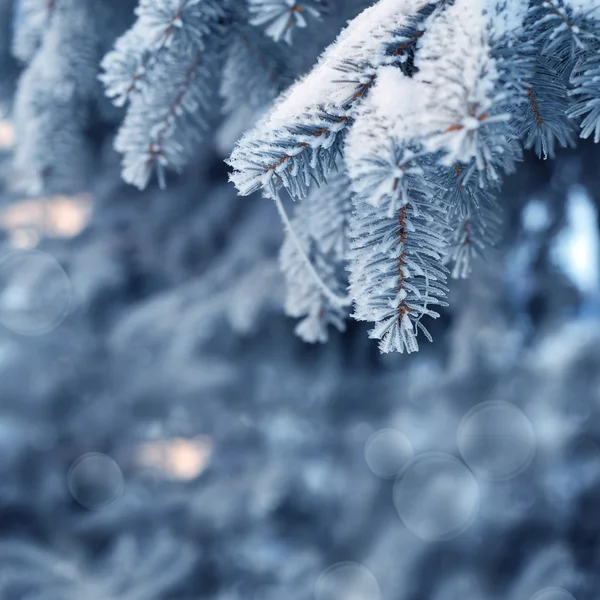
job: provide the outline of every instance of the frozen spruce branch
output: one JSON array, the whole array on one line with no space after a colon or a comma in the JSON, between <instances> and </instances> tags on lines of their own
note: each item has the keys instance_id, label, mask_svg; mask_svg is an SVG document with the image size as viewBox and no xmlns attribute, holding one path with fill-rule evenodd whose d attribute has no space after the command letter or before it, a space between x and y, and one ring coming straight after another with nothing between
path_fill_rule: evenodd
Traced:
<instances>
[{"instance_id":1,"label":"frozen spruce branch","mask_svg":"<svg viewBox=\"0 0 600 600\"><path fill-rule=\"evenodd\" d=\"M219 113L237 113L241 106L252 109L244 116L252 118L252 111L261 111L293 81L291 65L295 62L289 50L294 30L305 27L323 13L324 3L318 0L288 1L284 0L140 0L133 27L117 40L114 49L103 59L101 79L108 95L116 106L126 106L126 116L114 146L123 156L123 178L143 189L155 173L164 188L166 169L180 171L192 159L204 134L219 117ZM221 87L221 111L212 91Z\"/></svg>"},{"instance_id":2,"label":"frozen spruce branch","mask_svg":"<svg viewBox=\"0 0 600 600\"><path fill-rule=\"evenodd\" d=\"M265 26L267 35L276 41L283 40L291 45L294 28L307 28L307 18L319 18L324 8L324 0L249 0L249 8L251 16L250 24L258 26Z\"/></svg>"},{"instance_id":3,"label":"frozen spruce branch","mask_svg":"<svg viewBox=\"0 0 600 600\"><path fill-rule=\"evenodd\" d=\"M94 150L89 129L96 114L103 111L104 97L97 75L101 58L128 22L128 14L133 8L132 0L110 0L100 3L90 0L25 0L15 3L14 22L13 53L24 67L16 89L12 118L14 122L16 146L13 163L15 185L33 194L51 190L69 191L83 188L94 163Z\"/></svg>"},{"instance_id":4,"label":"frozen spruce branch","mask_svg":"<svg viewBox=\"0 0 600 600\"><path fill-rule=\"evenodd\" d=\"M553 56L562 60L564 69L568 69L576 58L589 50L588 44L598 38L597 21L600 17L600 7L595 0L538 0L531 2L530 13L527 23L528 30L535 36L542 53L548 56Z\"/></svg>"},{"instance_id":5,"label":"frozen spruce branch","mask_svg":"<svg viewBox=\"0 0 600 600\"><path fill-rule=\"evenodd\" d=\"M179 170L187 163L196 147L198 133L206 128L211 102L208 83L220 60L221 47L224 41L221 29L227 4L213 0L142 0L136 10L137 20L134 26L116 42L115 49L104 58L102 80L106 87L106 93L118 107L129 103L126 116L115 142L115 148L123 154L123 178L142 189L156 170L161 186L165 186L165 167Z\"/></svg>"},{"instance_id":6,"label":"frozen spruce branch","mask_svg":"<svg viewBox=\"0 0 600 600\"><path fill-rule=\"evenodd\" d=\"M511 118L504 110L503 95L507 92L499 87L499 66L491 52L491 42L487 15L483 12L485 1L456 2L431 20L415 61L418 71L414 78L415 85L410 86L414 116L410 117L415 134L421 139L425 151L432 154L440 152L440 163L448 168L458 163L467 164L473 161L478 171L493 179L497 178L495 163L507 147L505 123Z\"/></svg>"},{"instance_id":7,"label":"frozen spruce branch","mask_svg":"<svg viewBox=\"0 0 600 600\"><path fill-rule=\"evenodd\" d=\"M347 311L325 295L308 270L304 256L308 257L323 281L339 295L343 295L348 279L345 269L348 257L349 241L349 220L351 208L351 197L350 182L345 173L341 172L333 175L327 187L313 188L305 200L297 205L292 225L302 245L303 255L299 251L294 240L288 231L281 252L280 261L286 280L286 292L285 311L290 316L303 319L296 328L297 334L307 342L326 342L328 337L328 326L333 324L340 332L344 330Z\"/></svg>"},{"instance_id":8,"label":"frozen spruce branch","mask_svg":"<svg viewBox=\"0 0 600 600\"><path fill-rule=\"evenodd\" d=\"M50 2L47 0L22 0L14 3L15 10L14 21L14 34L12 44L13 54L16 58L24 63L29 63L35 54L41 44L44 32L50 23L51 18L56 8L56 2Z\"/></svg>"},{"instance_id":9,"label":"frozen spruce branch","mask_svg":"<svg viewBox=\"0 0 600 600\"><path fill-rule=\"evenodd\" d=\"M323 340L326 323L339 324L354 303L355 317L371 321L386 349L415 349L407 324L416 335L433 305L445 302L443 276L465 277L470 271L472 259L499 238L501 209L494 200L503 180L528 149L551 160L559 147L574 146L577 136L600 138L600 7L595 0L289 0L83 0L21 0L12 7L11 43L3 42L23 66L14 101L13 116L16 130L15 175L31 191L82 186L107 131L97 124L99 114L107 126L122 110L125 117L115 137L115 147L123 156L124 179L144 188L156 174L164 187L168 168L179 171L201 154L202 136L228 118L219 133L219 145L228 151L237 132L246 129L230 156L231 178L242 196L259 191L273 198L287 228L284 267L289 285L288 312L313 324L301 333L306 339ZM330 216L352 203L353 209L347 219L351 252L343 255L322 247L322 218L334 229L340 221ZM420 270L408 269L392 294L392 263L411 255ZM382 302L396 311L398 329L380 330L392 315L381 310ZM283 204L287 196L300 202L291 221ZM338 168L352 198L337 195ZM389 229L372 238L367 220ZM336 32L338 36L311 68L312 61ZM401 286L415 294L400 306ZM344 288L343 265L351 272L349 288ZM406 216L406 227L397 225L400 211ZM340 33L339 29L350 15L354 17ZM411 223L420 233L411 238Z\"/></svg>"},{"instance_id":10,"label":"frozen spruce branch","mask_svg":"<svg viewBox=\"0 0 600 600\"><path fill-rule=\"evenodd\" d=\"M501 210L495 198L506 174L513 172L524 150L533 149L542 158L553 158L557 147L573 146L579 129L583 137L600 138L600 7L595 0L469 0L435 1L381 0L358 15L323 54L311 72L282 94L262 120L240 140L229 160L233 181L243 196L259 190L275 200L280 209L283 190L301 203L291 224L283 213L289 232L284 254L295 259L282 262L289 281L303 271L331 304L354 304L354 318L374 323L370 336L379 339L381 351L417 351L419 331L429 338L423 318L438 316L437 307L445 305L447 275L467 277L473 258L498 241L501 231ZM350 277L347 296L332 284L328 294L324 288L335 271L335 259L324 265L325 255L310 247L318 224L301 216L316 199L335 208L335 197L327 193L329 179L336 166L344 170L351 184L353 209L349 219L350 249L347 258Z\"/></svg>"},{"instance_id":11,"label":"frozen spruce branch","mask_svg":"<svg viewBox=\"0 0 600 600\"><path fill-rule=\"evenodd\" d=\"M304 197L312 180L324 182L328 173L333 169L343 145L344 136L361 102L374 82L380 66L393 63L399 67L407 62L412 46L418 42L421 12L430 4L425 0L383 0L365 11L342 32L335 43L327 49L312 72L285 92L265 119L253 130L243 137L229 161L234 170L232 180L243 195L265 188L273 196L282 186L295 198Z\"/></svg>"},{"instance_id":12,"label":"frozen spruce branch","mask_svg":"<svg viewBox=\"0 0 600 600\"><path fill-rule=\"evenodd\" d=\"M375 327L370 331L370 337L380 340L380 350L385 353L394 351L411 353L418 350L417 334L421 331L428 340L432 339L421 319L425 316L437 318L436 307L446 304L443 299L446 294L446 270L441 263L445 245L444 237L434 229L436 221L442 219L442 207L427 201L423 196L423 190L413 190L410 181L405 185L411 199L391 216L371 205L356 199L351 221L350 289L355 302L355 311L353 315L356 319L375 323Z\"/></svg>"},{"instance_id":13,"label":"frozen spruce branch","mask_svg":"<svg viewBox=\"0 0 600 600\"><path fill-rule=\"evenodd\" d=\"M123 155L123 175L126 181L144 188L155 175L164 187L167 168L178 172L198 156L199 146L207 131L220 124L225 113L230 132L224 147L228 153L239 136L299 74L307 71L315 57L340 29L341 25L365 6L363 0L336 1L335 11L328 11L328 1L302 0L297 3L237 0L3 0L0 57L3 86L10 91L19 65L24 69L14 107L18 131L16 176L31 191L55 189L65 191L85 186L91 166L95 165L98 151L113 132L117 121L122 123L115 140L116 149ZM48 140L57 140L53 148L48 145Z\"/></svg>"}]
</instances>

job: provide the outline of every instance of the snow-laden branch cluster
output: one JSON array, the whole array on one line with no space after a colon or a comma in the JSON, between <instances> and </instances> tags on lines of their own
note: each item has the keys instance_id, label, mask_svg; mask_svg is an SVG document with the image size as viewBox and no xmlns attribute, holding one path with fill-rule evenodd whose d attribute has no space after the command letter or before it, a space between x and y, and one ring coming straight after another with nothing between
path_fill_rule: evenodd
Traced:
<instances>
[{"instance_id":1,"label":"snow-laden branch cluster","mask_svg":"<svg viewBox=\"0 0 600 600\"><path fill-rule=\"evenodd\" d=\"M103 59L101 79L116 106L127 106L125 119L116 139L115 147L123 156L123 175L125 180L141 188L145 187L155 172L164 188L166 168L179 171L189 163L207 129L218 120L220 111L228 114L239 112L246 121L257 111L262 110L294 79L290 74L294 61L291 47L294 31L319 23L326 8L323 0L140 0L135 25L117 41L113 50ZM213 97L211 91L220 87L221 99Z\"/></svg>"},{"instance_id":2,"label":"snow-laden branch cluster","mask_svg":"<svg viewBox=\"0 0 600 600\"><path fill-rule=\"evenodd\" d=\"M136 10L137 20L134 26L118 40L115 49L106 56L102 64L104 72L101 78L106 86L107 93L119 107L129 103L126 116L115 143L116 149L123 154L123 175L125 180L141 188L146 186L155 169L164 187L164 167L169 166L179 169L186 164L195 147L194 142L198 132L205 126L210 105L209 87L207 83L218 64L215 58L224 39L219 30L225 18L225 3L209 0L142 0Z\"/></svg>"},{"instance_id":3,"label":"snow-laden branch cluster","mask_svg":"<svg viewBox=\"0 0 600 600\"><path fill-rule=\"evenodd\" d=\"M346 19L356 14L363 0L348 0L329 13L326 0L103 0L0 0L0 65L6 98L17 74L16 62L24 68L14 103L17 146L15 165L16 176L30 192L83 188L96 158L95 152L106 134L121 122L114 146L123 156L123 175L125 180L143 189L155 174L164 187L167 169L179 171L196 157L201 138L220 121L222 112L230 118L227 152L255 115L262 111L304 70ZM302 42L303 54L292 47Z\"/></svg>"},{"instance_id":4,"label":"snow-laden branch cluster","mask_svg":"<svg viewBox=\"0 0 600 600\"><path fill-rule=\"evenodd\" d=\"M327 256L308 249L320 247L320 222L300 217L318 200L323 218L338 207L339 196L331 193L340 177L349 179L353 206L347 231L349 251L345 257L350 275L348 298L332 287L328 299L341 309L353 300L355 318L375 323L370 335L380 340L381 351L416 351L419 330L429 337L421 318L439 316L434 307L445 304L447 266L453 277L467 277L473 257L497 241L500 231L500 212L495 197L506 173L512 172L524 149L534 149L540 157L553 158L557 146L573 146L578 129L582 137L600 138L600 6L596 0L380 0L354 19L322 56L312 71L283 94L259 124L242 138L228 162L234 168L231 178L243 196L259 190L280 204L283 191L300 202L292 228L298 252L291 251L288 240L285 254L310 262L302 270L296 261L284 261L292 296L300 272L313 276L320 289L336 269L337 255L326 265ZM323 314L323 294L304 295L302 311L288 303L290 315ZM343 170L329 182L332 171Z\"/></svg>"},{"instance_id":5,"label":"snow-laden branch cluster","mask_svg":"<svg viewBox=\"0 0 600 600\"><path fill-rule=\"evenodd\" d=\"M265 26L267 35L276 41L284 40L291 45L293 32L296 27L301 28L307 27L307 18L319 18L324 8L324 0L249 0L249 8L251 16L250 24L260 26Z\"/></svg>"},{"instance_id":6,"label":"snow-laden branch cluster","mask_svg":"<svg viewBox=\"0 0 600 600\"><path fill-rule=\"evenodd\" d=\"M293 231L298 231L299 249L291 231L286 231L286 236L281 252L281 265L286 278L287 290L285 309L288 315L303 319L296 328L297 334L307 342L325 342L328 337L328 326L333 325L342 332L345 328L346 311L337 302L326 295L307 267L306 257L315 269L320 280L339 296L344 295L345 269L348 258L348 230L351 207L351 194L350 181L342 171L333 175L326 188L313 188L305 200L298 206L291 226Z\"/></svg>"},{"instance_id":7,"label":"snow-laden branch cluster","mask_svg":"<svg viewBox=\"0 0 600 600\"><path fill-rule=\"evenodd\" d=\"M287 313L302 318L299 334L310 341L325 340L327 323L341 328L354 303L354 317L372 322L384 350L411 351L417 349L417 333L424 330L423 316L436 317L433 307L445 304L446 276L467 277L473 259L500 236L500 208L495 199L505 175L513 171L524 150L532 149L542 158L553 158L558 148L573 146L578 135L600 139L600 6L596 0L367 0L105 0L20 0L13 5L0 0L13 25L1 32L0 61L6 60L8 46L23 68L14 102L16 140L14 179L32 191L80 187L95 163L95 150L107 135L98 122L118 127L114 146L122 154L124 180L143 189L155 175L164 188L168 169L179 171L197 156L204 134L218 130L218 145L227 154L242 131L247 130L230 155L231 180L243 196L260 190L274 200L288 232L281 260L288 284ZM294 215L287 216L286 195L300 201ZM335 232L342 241L334 247L325 239ZM312 64L334 32L339 36Z\"/></svg>"},{"instance_id":8,"label":"snow-laden branch cluster","mask_svg":"<svg viewBox=\"0 0 600 600\"><path fill-rule=\"evenodd\" d=\"M418 24L419 10L427 7L428 0L402 0L394 2L380 2L365 11L344 30L334 45L328 48L313 71L285 92L270 112L257 127L246 135L231 156L230 163L236 169L231 178L243 195L264 188L272 195L283 185L295 198L305 196L312 179L323 182L336 163L337 156L341 150L345 133L356 111L374 83L377 71L383 64L395 64L400 67L407 62L410 47L417 42L419 34ZM365 24L375 23L372 29L365 29Z\"/></svg>"},{"instance_id":9,"label":"snow-laden branch cluster","mask_svg":"<svg viewBox=\"0 0 600 600\"><path fill-rule=\"evenodd\" d=\"M127 25L135 0L110 0L100 3L90 0L20 0L13 3L12 20L2 22L3 43L10 45L13 56L22 69L13 103L13 118L15 129L14 184L30 193L52 190L65 190L81 188L94 162L94 139L91 130L94 119L99 115L108 122L115 119L97 76L100 61L115 39Z\"/></svg>"}]
</instances>

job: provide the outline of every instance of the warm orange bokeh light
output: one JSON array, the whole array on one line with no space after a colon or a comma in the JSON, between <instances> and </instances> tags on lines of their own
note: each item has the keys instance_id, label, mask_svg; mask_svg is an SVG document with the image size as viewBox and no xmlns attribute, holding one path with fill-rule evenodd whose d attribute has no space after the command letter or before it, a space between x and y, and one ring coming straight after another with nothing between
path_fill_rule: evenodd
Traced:
<instances>
[{"instance_id":1,"label":"warm orange bokeh light","mask_svg":"<svg viewBox=\"0 0 600 600\"><path fill-rule=\"evenodd\" d=\"M137 461L139 465L158 469L174 479L191 480L198 476L207 467L212 451L212 442L209 436L202 436L191 439L179 438L144 443L137 448Z\"/></svg>"},{"instance_id":2,"label":"warm orange bokeh light","mask_svg":"<svg viewBox=\"0 0 600 600\"><path fill-rule=\"evenodd\" d=\"M8 205L0 211L0 227L9 232L12 245L18 247L32 247L36 245L38 240L43 237L73 237L82 231L89 221L92 208L92 197L84 194L76 196L58 196L27 199Z\"/></svg>"},{"instance_id":3,"label":"warm orange bokeh light","mask_svg":"<svg viewBox=\"0 0 600 600\"><path fill-rule=\"evenodd\" d=\"M11 123L7 121L0 120L0 150L7 150L11 149L14 145L14 131Z\"/></svg>"}]
</instances>

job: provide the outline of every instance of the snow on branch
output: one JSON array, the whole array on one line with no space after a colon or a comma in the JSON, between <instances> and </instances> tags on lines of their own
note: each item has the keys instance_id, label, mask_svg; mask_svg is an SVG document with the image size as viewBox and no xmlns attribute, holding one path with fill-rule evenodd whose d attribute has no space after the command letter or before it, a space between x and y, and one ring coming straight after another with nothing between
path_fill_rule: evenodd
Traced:
<instances>
[{"instance_id":1,"label":"snow on branch","mask_svg":"<svg viewBox=\"0 0 600 600\"><path fill-rule=\"evenodd\" d=\"M229 159L231 179L242 196L259 190L273 199L288 231L280 259L288 281L287 313L302 319L297 332L308 341L325 341L329 324L342 328L347 306L354 301L356 318L372 322L383 351L416 351L418 331L427 335L422 318L437 315L435 308L445 304L447 265L456 278L469 273L472 259L499 237L499 212L494 199L506 172L511 172L525 149L534 149L539 156L552 158L558 146L573 146L577 129L600 142L600 7L596 0L379 0L354 18L306 75L292 83L309 66L291 42L302 27L327 28L331 16L342 15L338 0L139 0L135 23L103 60L101 79L112 102L127 112L114 144L123 155L123 178L144 188L155 172L164 187L166 168L181 170L196 153L202 131L224 113L229 116L218 140L221 148L230 148L233 136L261 113L255 126L241 137ZM14 163L26 179L42 188L52 176L67 181L72 164L83 171L90 159L83 142L89 116L102 108L97 102L96 39L73 18L94 0L24 0L22 58L30 62L19 85L14 121L20 141ZM282 199L302 200L290 221ZM37 96L53 107L52 116L37 113ZM366 7L370 0L351 0L356 9ZM221 107L209 90L219 87ZM343 267L350 269L348 292ZM280 93L267 113L261 112Z\"/></svg>"},{"instance_id":2,"label":"snow on branch","mask_svg":"<svg viewBox=\"0 0 600 600\"><path fill-rule=\"evenodd\" d=\"M163 187L166 166L179 170L187 163L195 147L199 133L205 125L210 99L208 82L220 59L220 49L223 44L221 22L225 17L225 4L210 0L141 0L135 25L117 41L115 48L104 58L102 79L108 94L119 107L129 102L126 118L115 143L115 148L123 154L123 178L141 189L147 185L155 169Z\"/></svg>"},{"instance_id":3,"label":"snow on branch","mask_svg":"<svg viewBox=\"0 0 600 600\"><path fill-rule=\"evenodd\" d=\"M434 225L443 219L441 206L418 199L403 205L392 217L366 202L355 200L351 222L350 289L355 301L355 311L353 315L356 319L375 323L375 327L370 331L370 337L380 340L380 350L385 353L394 351L411 353L419 349L417 337L420 330L430 341L431 337L421 320L425 316L436 318L440 315L434 308L446 305L443 299L446 295L446 271L441 263L445 248L445 238L434 229Z\"/></svg>"},{"instance_id":4,"label":"snow on branch","mask_svg":"<svg viewBox=\"0 0 600 600\"><path fill-rule=\"evenodd\" d=\"M312 72L285 92L268 115L251 131L243 137L229 159L229 164L235 169L231 177L242 196L261 189L272 195L282 186L294 197L304 197L313 178L320 182L325 181L328 172L332 169L341 150L344 136L357 108L375 81L378 68L386 64L400 65L407 62L410 49L422 35L419 26L424 11L431 4L426 0L381 0L352 21L332 46L327 49Z\"/></svg>"},{"instance_id":5,"label":"snow on branch","mask_svg":"<svg viewBox=\"0 0 600 600\"><path fill-rule=\"evenodd\" d=\"M351 205L350 183L343 171L333 175L326 186L312 189L305 200L297 206L292 224L305 253L309 258L323 281L340 296L346 291L347 277L344 272L348 253L348 230ZM296 328L296 333L307 342L326 342L328 338L328 326L332 325L342 332L345 328L346 309L330 301L308 272L306 264L288 231L280 255L281 266L286 277L286 315L303 319Z\"/></svg>"},{"instance_id":6,"label":"snow on branch","mask_svg":"<svg viewBox=\"0 0 600 600\"><path fill-rule=\"evenodd\" d=\"M478 170L494 180L498 177L494 168L494 157L503 154L507 145L505 124L510 120L510 114L505 112L503 103L505 91L499 88L500 73L497 63L492 54L488 16L484 10L487 4L486 0L458 0L431 20L416 57L418 93L422 95L420 101L413 104L419 109L414 115L427 152L444 154L441 163L450 167L457 163L467 164L473 160Z\"/></svg>"},{"instance_id":7,"label":"snow on branch","mask_svg":"<svg viewBox=\"0 0 600 600\"><path fill-rule=\"evenodd\" d=\"M417 129L410 117L402 118L403 108L407 108L412 98L407 92L411 82L399 69L388 67L380 70L378 81L361 110L361 118L356 121L348 137L348 170L355 193L351 220L350 291L355 303L354 318L376 323L369 335L380 340L381 352L412 352L418 350L417 334L420 329L429 340L429 333L421 321L424 316L435 317L440 316L430 307L444 304L446 273L441 261L445 251L445 239L438 226L444 222L443 205L425 174L430 164L423 159L415 138ZM400 104L399 117L395 122L389 119L390 99L396 98Z\"/></svg>"},{"instance_id":8,"label":"snow on branch","mask_svg":"<svg viewBox=\"0 0 600 600\"><path fill-rule=\"evenodd\" d=\"M542 53L547 56L551 56L560 60L566 69L580 53L585 51L588 43L598 38L597 27L594 26L594 20L600 18L600 5L594 0L533 0L531 4L529 18L529 27L540 47Z\"/></svg>"},{"instance_id":9,"label":"snow on branch","mask_svg":"<svg viewBox=\"0 0 600 600\"><path fill-rule=\"evenodd\" d=\"M123 0L114 6L110 3L97 3L91 0L56 0L35 3L31 0L22 5L26 10L17 28L16 51L20 57L30 59L18 83L13 112L16 146L13 164L15 185L31 193L53 190L62 191L80 190L84 186L93 163L93 152L88 133L91 114L98 106L103 97L101 86L97 80L98 66L103 53L126 22L129 0ZM26 37L25 30L31 30L31 36L40 38L25 52L19 45L19 30ZM30 58L29 49L34 53Z\"/></svg>"},{"instance_id":10,"label":"snow on branch","mask_svg":"<svg viewBox=\"0 0 600 600\"><path fill-rule=\"evenodd\" d=\"M423 170L414 160L421 149L416 140L418 126L413 117L413 81L403 75L401 71L394 67L385 67L379 70L377 82L371 94L361 107L360 116L353 125L346 144L348 169L357 198L375 207L385 206L390 214L394 214L397 208L404 205L410 200L408 182L411 177L412 189L422 180Z\"/></svg>"},{"instance_id":11,"label":"snow on branch","mask_svg":"<svg viewBox=\"0 0 600 600\"><path fill-rule=\"evenodd\" d=\"M256 26L267 25L265 33L276 42L282 40L291 45L294 28L305 28L308 24L307 17L319 18L325 8L323 0L249 0L249 8L251 16L250 23Z\"/></svg>"},{"instance_id":12,"label":"snow on branch","mask_svg":"<svg viewBox=\"0 0 600 600\"><path fill-rule=\"evenodd\" d=\"M197 145L198 133L206 127L205 116L210 105L204 84L211 74L206 55L198 50L187 60L172 66L168 71L154 75L152 92L132 98L127 115L115 141L115 149L123 154L123 179L141 188L145 188L155 170L161 187L165 188L165 171L167 167L179 170L185 166Z\"/></svg>"},{"instance_id":13,"label":"snow on branch","mask_svg":"<svg viewBox=\"0 0 600 600\"><path fill-rule=\"evenodd\" d=\"M149 84L148 80L154 72L175 61L191 51L204 49L206 39L223 13L216 2L197 0L141 0L136 10L137 20L133 27L117 40L114 49L105 56L102 62L103 73L101 79L106 87L106 94L120 107L127 102L130 96L144 90Z\"/></svg>"},{"instance_id":14,"label":"snow on branch","mask_svg":"<svg viewBox=\"0 0 600 600\"><path fill-rule=\"evenodd\" d=\"M15 29L13 37L12 51L15 57L24 63L29 63L40 46L44 33L56 8L56 1L42 0L21 0L14 3L16 12L15 17Z\"/></svg>"}]
</instances>

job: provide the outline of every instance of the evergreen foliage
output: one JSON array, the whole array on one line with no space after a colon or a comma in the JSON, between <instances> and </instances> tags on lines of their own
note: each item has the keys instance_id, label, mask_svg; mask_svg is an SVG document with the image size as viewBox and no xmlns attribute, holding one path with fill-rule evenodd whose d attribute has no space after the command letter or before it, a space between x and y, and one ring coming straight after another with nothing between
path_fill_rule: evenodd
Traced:
<instances>
[{"instance_id":1,"label":"evergreen foliage","mask_svg":"<svg viewBox=\"0 0 600 600\"><path fill-rule=\"evenodd\" d=\"M222 144L229 148L249 122L258 121L237 143L229 159L232 180L243 196L260 190L275 199L296 251L285 249L283 264L289 284L300 296L295 302L288 293L287 311L291 316L323 314L339 328L354 302L354 317L374 323L373 337L392 326L394 343L381 345L387 351L417 350L415 325L425 332L422 316L435 317L428 305L444 305L446 267L454 278L468 276L472 258L497 242L500 211L495 198L506 174L512 173L524 150L533 149L541 158L554 158L557 147L572 147L578 134L600 140L598 65L600 9L590 0L381 0L369 7L359 0L343 3L283 0L142 0L136 8L133 24L129 2L104 2L91 32L88 2L28 0L18 4L12 54L26 67L20 78L13 112L19 144L14 158L15 176L31 191L82 187L95 157L87 132L96 112L107 124L119 122L119 110L126 111L114 143L121 155L124 180L144 189L155 172L162 189L167 186L167 169L181 171L198 152L204 136L222 122L217 103L223 104ZM337 209L336 193L324 191L307 218L299 214L289 229L282 192L302 202L314 184L325 190L332 172L344 170L354 197L345 243L353 251L345 257L320 252L320 222ZM420 220L421 234L412 246L418 270L403 267L404 228L395 226L408 209ZM321 47L319 35L342 25L344 18L356 15L310 70L307 58ZM425 277L425 285L403 309L398 300L411 276ZM314 279L315 294L293 281L302 275ZM126 26L130 26L100 62L101 54ZM300 334L311 341L327 339L325 332ZM370 228L382 228L380 234L361 244ZM351 281L340 278L340 264L347 264ZM393 287L389 274L404 271ZM100 83L116 109L107 107ZM301 55L293 49L301 42L306 51Z\"/></svg>"},{"instance_id":2,"label":"evergreen foliage","mask_svg":"<svg viewBox=\"0 0 600 600\"><path fill-rule=\"evenodd\" d=\"M311 600L321 573L337 561L358 560L372 569L385 598L449 600L528 600L546 586L563 586L579 600L595 597L600 586L596 508L600 494L598 411L600 328L596 320L564 323L598 307L594 292L577 290L553 260L556 243L568 230L568 197L583 190L600 207L599 148L588 141L571 150L578 135L594 138L598 131L598 11L595 0L139 0L0 0L0 98L15 129L15 152L2 154L0 259L12 248L6 210L32 200L52 204L46 193L91 190L94 204L87 227L70 239L39 231L38 248L56 257L72 285L75 307L58 328L38 337L21 336L4 327L13 296L0 268L0 599L5 600L282 600ZM393 511L391 482L378 479L366 465L364 448L374 431L391 427L403 430L418 456L433 451L456 455L458 424L480 402L500 400L519 407L535 429L535 454L529 469L503 482L480 481L480 515L460 537L431 544L415 537ZM91 511L67 487L68 472L82 455L99 451L115 459L125 478L121 497L111 504ZM351 316L370 325L382 351L414 352L430 330L437 343L417 357L381 357ZM34 305L46 281L33 269L17 302ZM444 477L425 500L445 492L451 510L462 489ZM223 161L228 155L234 183L242 194L262 191L270 200L236 198ZM177 473L176 464L199 455L206 460L193 475ZM281 307L299 322L295 330L303 340L328 344L315 348L296 342ZM424 518L445 514L441 503L418 502ZM93 473L82 493L104 492L102 473ZM510 428L510 450L521 448Z\"/></svg>"},{"instance_id":3,"label":"evergreen foliage","mask_svg":"<svg viewBox=\"0 0 600 600\"><path fill-rule=\"evenodd\" d=\"M243 195L262 189L267 196L277 197L282 189L302 203L312 183L325 186L339 154L343 156L355 195L355 207L349 224L354 246L349 258L350 293L356 307L354 317L375 323L371 336L382 340L383 351L417 351L416 326L428 336L420 318L439 316L427 306L445 303L445 265L451 265L454 278L468 276L472 256L497 241L499 214L495 197L506 174L512 173L524 150L533 148L540 157L554 158L556 146L573 146L577 130L582 136L600 138L600 120L598 86L598 40L600 33L600 6L580 0L460 0L436 2L381 0L360 14L325 52L313 70L281 96L261 122L241 139L231 156L232 180ZM415 275L426 283L412 287L413 297L404 304L408 282ZM404 265L412 233L411 268Z\"/></svg>"}]
</instances>

